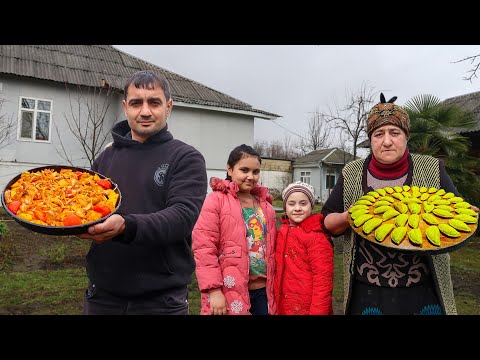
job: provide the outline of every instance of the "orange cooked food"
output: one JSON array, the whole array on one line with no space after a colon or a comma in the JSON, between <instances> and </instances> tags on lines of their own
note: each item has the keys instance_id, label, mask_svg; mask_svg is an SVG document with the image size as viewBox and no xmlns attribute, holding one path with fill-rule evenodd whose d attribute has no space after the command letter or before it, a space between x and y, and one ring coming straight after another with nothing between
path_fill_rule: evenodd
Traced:
<instances>
[{"instance_id":1,"label":"orange cooked food","mask_svg":"<svg viewBox=\"0 0 480 360\"><path fill-rule=\"evenodd\" d=\"M80 171L73 171L69 169L62 169L58 172L52 169L45 169L37 172L23 172L18 180L4 194L5 201L10 211L20 218L32 223L49 226L72 226L84 224L98 220L114 211L120 194L111 189L111 182L107 179L101 179L98 175Z\"/></svg>"}]
</instances>

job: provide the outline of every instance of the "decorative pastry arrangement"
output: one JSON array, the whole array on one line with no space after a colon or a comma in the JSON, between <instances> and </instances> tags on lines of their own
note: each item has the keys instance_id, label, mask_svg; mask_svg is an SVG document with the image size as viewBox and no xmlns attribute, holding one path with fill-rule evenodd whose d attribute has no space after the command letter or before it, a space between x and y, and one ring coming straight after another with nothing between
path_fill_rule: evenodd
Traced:
<instances>
[{"instance_id":1,"label":"decorative pastry arrangement","mask_svg":"<svg viewBox=\"0 0 480 360\"><path fill-rule=\"evenodd\" d=\"M403 185L405 186L386 187L369 192L356 201L349 210L349 221L354 231L367 240L395 249L417 251L421 250L434 251L450 251L456 248L465 240L475 233L478 223L478 215L464 199L442 189L431 188Z\"/></svg>"}]
</instances>

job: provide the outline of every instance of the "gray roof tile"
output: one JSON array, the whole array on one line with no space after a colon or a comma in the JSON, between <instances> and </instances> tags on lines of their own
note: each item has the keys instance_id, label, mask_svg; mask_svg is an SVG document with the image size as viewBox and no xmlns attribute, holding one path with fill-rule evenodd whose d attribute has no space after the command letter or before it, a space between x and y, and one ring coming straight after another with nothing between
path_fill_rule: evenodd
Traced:
<instances>
[{"instance_id":1,"label":"gray roof tile","mask_svg":"<svg viewBox=\"0 0 480 360\"><path fill-rule=\"evenodd\" d=\"M294 164L317 163L322 162L326 164L344 164L354 160L353 155L340 149L336 148L329 149L323 149L315 150L303 156L296 159Z\"/></svg>"},{"instance_id":2,"label":"gray roof tile","mask_svg":"<svg viewBox=\"0 0 480 360\"><path fill-rule=\"evenodd\" d=\"M172 97L174 101L181 101L186 103L233 109L255 113L255 117L276 118L280 115L258 109L254 109L251 105L182 76L125 53L109 45L0 45L0 73L5 73L71 84L97 87L101 85L101 80L105 79L109 85L117 89L123 90L124 83L131 74L138 70L152 70L162 73L168 80L171 86Z\"/></svg>"},{"instance_id":3,"label":"gray roof tile","mask_svg":"<svg viewBox=\"0 0 480 360\"><path fill-rule=\"evenodd\" d=\"M443 101L444 104L452 105L456 105L468 111L472 111L474 115L477 120L477 124L471 128L463 129L459 128L454 132L462 133L466 133L480 131L480 91L466 94L459 96L449 98Z\"/></svg>"}]
</instances>

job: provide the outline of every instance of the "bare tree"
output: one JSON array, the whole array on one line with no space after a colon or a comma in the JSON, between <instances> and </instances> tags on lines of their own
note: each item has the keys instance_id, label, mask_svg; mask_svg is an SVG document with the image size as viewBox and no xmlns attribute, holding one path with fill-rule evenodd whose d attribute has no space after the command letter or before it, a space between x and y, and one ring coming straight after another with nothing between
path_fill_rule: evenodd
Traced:
<instances>
[{"instance_id":1,"label":"bare tree","mask_svg":"<svg viewBox=\"0 0 480 360\"><path fill-rule=\"evenodd\" d=\"M375 99L378 94L364 82L358 91L356 92L347 91L345 98L345 104L341 106L337 105L334 101L334 110L329 105L328 109L328 113L322 115L328 123L332 125L342 133L346 134L348 139L353 145L353 155L357 156L357 145L367 137L366 130L366 120L369 112L374 103L376 103Z\"/></svg>"},{"instance_id":2,"label":"bare tree","mask_svg":"<svg viewBox=\"0 0 480 360\"><path fill-rule=\"evenodd\" d=\"M478 55L469 56L463 59L456 61L452 62L454 63L458 63L466 61L470 61L470 64L472 64L472 68L466 73L470 73L470 76L467 76L462 79L467 80L469 80L471 83L473 78L477 78L477 71L479 70L480 66L480 54L476 54Z\"/></svg>"},{"instance_id":3,"label":"bare tree","mask_svg":"<svg viewBox=\"0 0 480 360\"><path fill-rule=\"evenodd\" d=\"M70 107L70 113L63 116L70 131L77 140L83 150L83 154L91 166L110 138L110 133L118 114L112 112L112 107L116 107L117 96L118 92L112 88L106 86L97 88L77 87L78 92L72 93L66 85L68 94ZM61 149L56 149L58 154L65 160L72 165L74 160L67 150L61 136L59 127L55 124L56 131L58 136Z\"/></svg>"},{"instance_id":4,"label":"bare tree","mask_svg":"<svg viewBox=\"0 0 480 360\"><path fill-rule=\"evenodd\" d=\"M282 141L280 140L272 140L271 142L263 141L258 141L254 143L253 147L262 157L266 157L278 159L294 159L299 156L299 155L295 148L295 145L291 137L285 136Z\"/></svg>"},{"instance_id":5,"label":"bare tree","mask_svg":"<svg viewBox=\"0 0 480 360\"><path fill-rule=\"evenodd\" d=\"M13 115L8 115L2 112L3 106L5 99L0 99L0 149L4 148L11 143L14 137L16 126L15 128L15 123Z\"/></svg>"},{"instance_id":6,"label":"bare tree","mask_svg":"<svg viewBox=\"0 0 480 360\"><path fill-rule=\"evenodd\" d=\"M345 133L340 133L339 136L339 144L337 148L343 151L343 163L345 164L351 160L349 156L352 150L352 146L348 143L347 136Z\"/></svg>"},{"instance_id":7,"label":"bare tree","mask_svg":"<svg viewBox=\"0 0 480 360\"><path fill-rule=\"evenodd\" d=\"M284 151L282 142L278 140L275 140L270 143L270 157L272 158L279 159L284 157Z\"/></svg>"},{"instance_id":8,"label":"bare tree","mask_svg":"<svg viewBox=\"0 0 480 360\"><path fill-rule=\"evenodd\" d=\"M261 157L269 157L268 152L268 148L269 146L267 141L263 140L261 141L256 141L253 146L254 149L258 152Z\"/></svg>"},{"instance_id":9,"label":"bare tree","mask_svg":"<svg viewBox=\"0 0 480 360\"><path fill-rule=\"evenodd\" d=\"M284 158L287 159L293 160L300 156L300 155L296 147L295 141L289 136L284 136L283 140Z\"/></svg>"},{"instance_id":10,"label":"bare tree","mask_svg":"<svg viewBox=\"0 0 480 360\"><path fill-rule=\"evenodd\" d=\"M323 114L320 113L318 109L313 112L309 120L308 125L308 129L304 137L300 137L296 147L302 152L303 156L304 155L312 151L324 148L327 148L331 146L332 142L330 135L331 129L328 124Z\"/></svg>"}]
</instances>

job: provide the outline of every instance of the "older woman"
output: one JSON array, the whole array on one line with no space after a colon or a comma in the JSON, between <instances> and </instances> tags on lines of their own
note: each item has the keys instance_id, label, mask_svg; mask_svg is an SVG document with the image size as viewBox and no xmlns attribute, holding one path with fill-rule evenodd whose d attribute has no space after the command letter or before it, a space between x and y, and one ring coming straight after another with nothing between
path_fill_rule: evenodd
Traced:
<instances>
[{"instance_id":1,"label":"older woman","mask_svg":"<svg viewBox=\"0 0 480 360\"><path fill-rule=\"evenodd\" d=\"M387 102L381 93L381 102L372 107L367 120L367 132L370 140L372 153L366 158L348 163L322 210L324 217L324 228L335 236L344 234L344 313L349 314L456 314L456 309L450 272L449 254L429 255L400 253L380 246L363 239L351 230L348 221L348 208L365 193L379 188L408 185L440 188L459 195L455 186L446 172L441 161L431 156L409 154L407 144L410 128L410 121L407 113L400 107L394 104L396 96Z\"/></svg>"}]
</instances>

